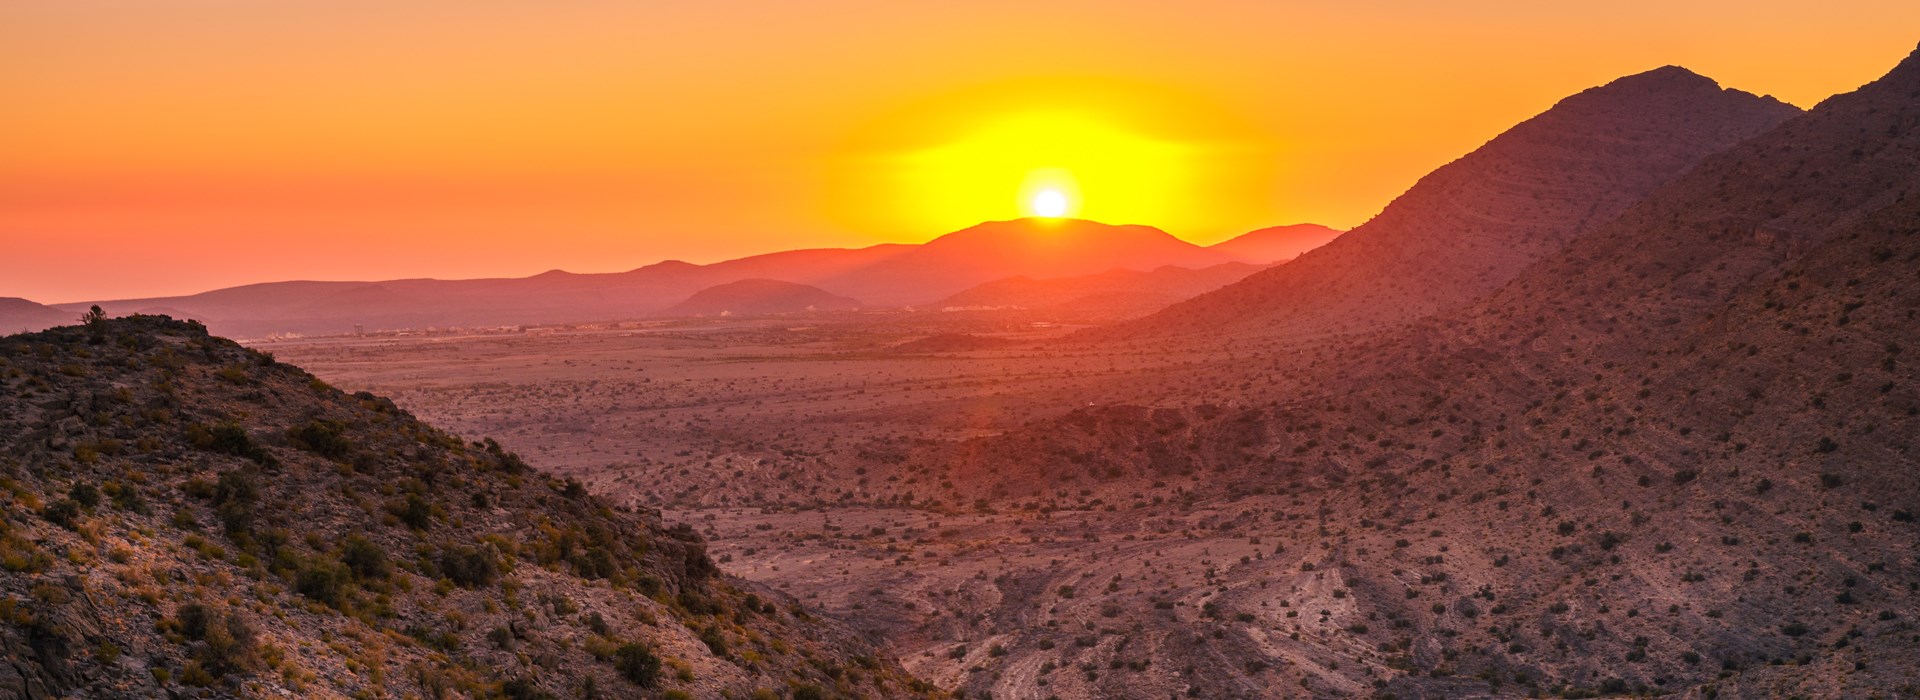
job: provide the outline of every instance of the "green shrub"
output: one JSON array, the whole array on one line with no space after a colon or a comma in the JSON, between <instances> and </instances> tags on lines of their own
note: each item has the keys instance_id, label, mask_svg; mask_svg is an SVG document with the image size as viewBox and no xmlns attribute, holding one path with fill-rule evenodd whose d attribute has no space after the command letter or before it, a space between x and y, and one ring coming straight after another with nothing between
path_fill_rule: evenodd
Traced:
<instances>
[{"instance_id":1,"label":"green shrub","mask_svg":"<svg viewBox=\"0 0 1920 700\"><path fill-rule=\"evenodd\" d=\"M82 482L76 484L70 489L68 497L90 511L95 508L101 503L102 495L99 489L88 483Z\"/></svg>"},{"instance_id":2,"label":"green shrub","mask_svg":"<svg viewBox=\"0 0 1920 700\"><path fill-rule=\"evenodd\" d=\"M72 530L76 528L82 509L79 503L69 498L65 498L47 505L42 509L41 514L47 521L66 529Z\"/></svg>"},{"instance_id":3,"label":"green shrub","mask_svg":"<svg viewBox=\"0 0 1920 700\"><path fill-rule=\"evenodd\" d=\"M426 530L431 526L433 513L431 505L417 493L409 493L398 507L392 508L395 515L410 528L416 530Z\"/></svg>"},{"instance_id":4,"label":"green shrub","mask_svg":"<svg viewBox=\"0 0 1920 700\"><path fill-rule=\"evenodd\" d=\"M699 638L716 657L727 658L729 651L728 643L720 628L716 625L709 625L700 631Z\"/></svg>"},{"instance_id":5,"label":"green shrub","mask_svg":"<svg viewBox=\"0 0 1920 700\"><path fill-rule=\"evenodd\" d=\"M315 420L289 431L289 437L297 447L334 460L341 460L351 455L355 445L344 437L345 425L337 421Z\"/></svg>"},{"instance_id":6,"label":"green shrub","mask_svg":"<svg viewBox=\"0 0 1920 700\"><path fill-rule=\"evenodd\" d=\"M641 643L627 643L620 646L615 653L615 668L623 677L641 687L652 688L658 683L661 667L661 660L651 649Z\"/></svg>"},{"instance_id":7,"label":"green shrub","mask_svg":"<svg viewBox=\"0 0 1920 700\"><path fill-rule=\"evenodd\" d=\"M443 549L437 562L442 574L457 585L468 588L484 587L491 584L497 579L500 569L500 565L494 553L486 548L455 545Z\"/></svg>"},{"instance_id":8,"label":"green shrub","mask_svg":"<svg viewBox=\"0 0 1920 700\"><path fill-rule=\"evenodd\" d=\"M345 605L348 580L348 574L330 561L313 561L300 569L296 577L295 590L306 597L338 609Z\"/></svg>"},{"instance_id":9,"label":"green shrub","mask_svg":"<svg viewBox=\"0 0 1920 700\"><path fill-rule=\"evenodd\" d=\"M384 579L391 574L391 566L384 551L380 547L361 535L350 535L342 546L342 561L357 578L364 580Z\"/></svg>"},{"instance_id":10,"label":"green shrub","mask_svg":"<svg viewBox=\"0 0 1920 700\"><path fill-rule=\"evenodd\" d=\"M189 440L197 447L210 451L243 457L264 466L272 467L278 465L277 460L263 448L253 442L244 429L237 424L228 422L208 426L198 425L190 426L188 430Z\"/></svg>"},{"instance_id":11,"label":"green shrub","mask_svg":"<svg viewBox=\"0 0 1920 700\"><path fill-rule=\"evenodd\" d=\"M222 473L213 490L213 503L226 531L231 534L243 533L251 530L259 497L258 490L252 478L244 472L236 470Z\"/></svg>"}]
</instances>

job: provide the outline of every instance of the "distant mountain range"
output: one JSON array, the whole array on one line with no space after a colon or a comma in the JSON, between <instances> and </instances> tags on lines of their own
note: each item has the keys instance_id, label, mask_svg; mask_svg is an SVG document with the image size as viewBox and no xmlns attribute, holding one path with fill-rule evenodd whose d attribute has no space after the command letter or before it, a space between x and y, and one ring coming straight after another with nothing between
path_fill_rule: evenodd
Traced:
<instances>
[{"instance_id":1,"label":"distant mountain range","mask_svg":"<svg viewBox=\"0 0 1920 700\"><path fill-rule=\"evenodd\" d=\"M9 297L0 297L0 335L24 331L34 331L74 322L79 316L79 312L72 312L39 304L25 299Z\"/></svg>"},{"instance_id":2,"label":"distant mountain range","mask_svg":"<svg viewBox=\"0 0 1920 700\"><path fill-rule=\"evenodd\" d=\"M1021 219L983 223L918 245L888 244L856 249L810 249L779 252L702 265L670 260L619 273L580 274L556 270L524 278L451 280L295 281L255 284L184 296L80 302L47 307L22 300L0 307L0 330L35 330L66 321L97 302L112 316L146 312L200 320L216 332L237 337L259 337L279 333L317 334L409 328L574 323L675 315L782 313L813 307L818 310L935 305L977 286L1011 278L1058 281L1044 303L1053 303L1075 286L1123 294L1114 301L1134 316L1242 277L1259 266L1328 236L1331 230L1311 225L1263 229L1209 248L1190 244L1152 226L1118 226L1076 219ZM1163 273L1102 281L1068 279L1126 271L1148 273L1170 267L1205 274ZM998 292L1006 305L1041 306L1040 301L1012 299L1004 285ZM767 281L811 286L818 294L770 287ZM814 300L795 307L772 297L797 295ZM755 285L714 289L755 279Z\"/></svg>"}]
</instances>

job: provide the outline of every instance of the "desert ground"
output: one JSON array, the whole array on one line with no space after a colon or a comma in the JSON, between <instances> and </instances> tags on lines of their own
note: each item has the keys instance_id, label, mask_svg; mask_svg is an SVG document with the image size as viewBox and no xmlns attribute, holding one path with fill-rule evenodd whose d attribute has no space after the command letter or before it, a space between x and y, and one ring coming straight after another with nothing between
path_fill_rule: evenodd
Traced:
<instances>
[{"instance_id":1,"label":"desert ground","mask_svg":"<svg viewBox=\"0 0 1920 700\"><path fill-rule=\"evenodd\" d=\"M1173 504L1149 509L1094 506L1065 510L885 507L844 498L863 477L790 465L858 441L950 439L989 434L1090 403L1145 400L1156 392L1174 393L1207 365L1206 356L1042 344L1075 329L1021 319L921 324L765 319L577 328L534 333L292 339L256 345L349 391L373 391L468 438L491 437L547 470L579 479L616 502L661 509L668 521L690 523L709 539L723 570L782 589L888 644L915 674L946 687L992 692L993 697L1112 696L1154 675L1153 687L1209 688L1226 696L1260 696L1270 683L1301 681L1246 667L1267 634L1313 634L1350 627L1355 610L1336 577L1301 565L1322 555L1304 525L1311 512L1299 498ZM959 330L1007 341L996 349L903 351L894 346ZM1370 668L1338 673L1338 660L1301 657L1298 666L1331 665L1310 684L1342 679L1327 691L1362 692ZM652 490L655 483L688 484L676 493ZM1154 660L1187 659L1175 668Z\"/></svg>"}]
</instances>

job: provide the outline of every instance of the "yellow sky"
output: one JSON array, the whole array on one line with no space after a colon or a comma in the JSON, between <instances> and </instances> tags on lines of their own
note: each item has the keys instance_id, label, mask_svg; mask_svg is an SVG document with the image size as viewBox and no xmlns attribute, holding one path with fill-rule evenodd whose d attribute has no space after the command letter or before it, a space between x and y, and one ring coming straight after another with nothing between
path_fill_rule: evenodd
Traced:
<instances>
[{"instance_id":1,"label":"yellow sky","mask_svg":"<svg viewBox=\"0 0 1920 700\"><path fill-rule=\"evenodd\" d=\"M671 257L703 262L783 248L921 241L980 220L1015 217L1034 187L1071 189L1076 214L1117 223L1150 223L1202 244L1262 226L1308 220L1343 227L1359 224L1416 178L1572 92L1669 62L1804 106L1877 77L1920 42L1920 2L1886 0L1561 3L1513 2L1001 2L586 0L9 0L0 6L0 292L46 301L189 292L269 279L524 275L550 269L616 271Z\"/></svg>"}]
</instances>

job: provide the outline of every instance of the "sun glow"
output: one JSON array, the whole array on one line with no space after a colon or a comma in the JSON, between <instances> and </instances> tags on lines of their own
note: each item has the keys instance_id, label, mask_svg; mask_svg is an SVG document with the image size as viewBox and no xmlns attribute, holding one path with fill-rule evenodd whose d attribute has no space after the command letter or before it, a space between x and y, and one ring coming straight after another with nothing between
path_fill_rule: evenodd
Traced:
<instances>
[{"instance_id":1,"label":"sun glow","mask_svg":"<svg viewBox=\"0 0 1920 700\"><path fill-rule=\"evenodd\" d=\"M1029 203L1029 213L1035 216L1050 218L1058 218L1066 215L1069 207L1068 201L1064 194L1055 189L1046 189L1035 195Z\"/></svg>"},{"instance_id":2,"label":"sun glow","mask_svg":"<svg viewBox=\"0 0 1920 700\"><path fill-rule=\"evenodd\" d=\"M835 214L849 228L930 236L990 220L1020 217L1082 218L1111 223L1148 223L1187 233L1233 230L1263 219L1274 158L1248 128L1191 96L1133 85L1119 86L1068 82L998 88L961 93L902 110L863 128L837 169L828 194Z\"/></svg>"}]
</instances>

